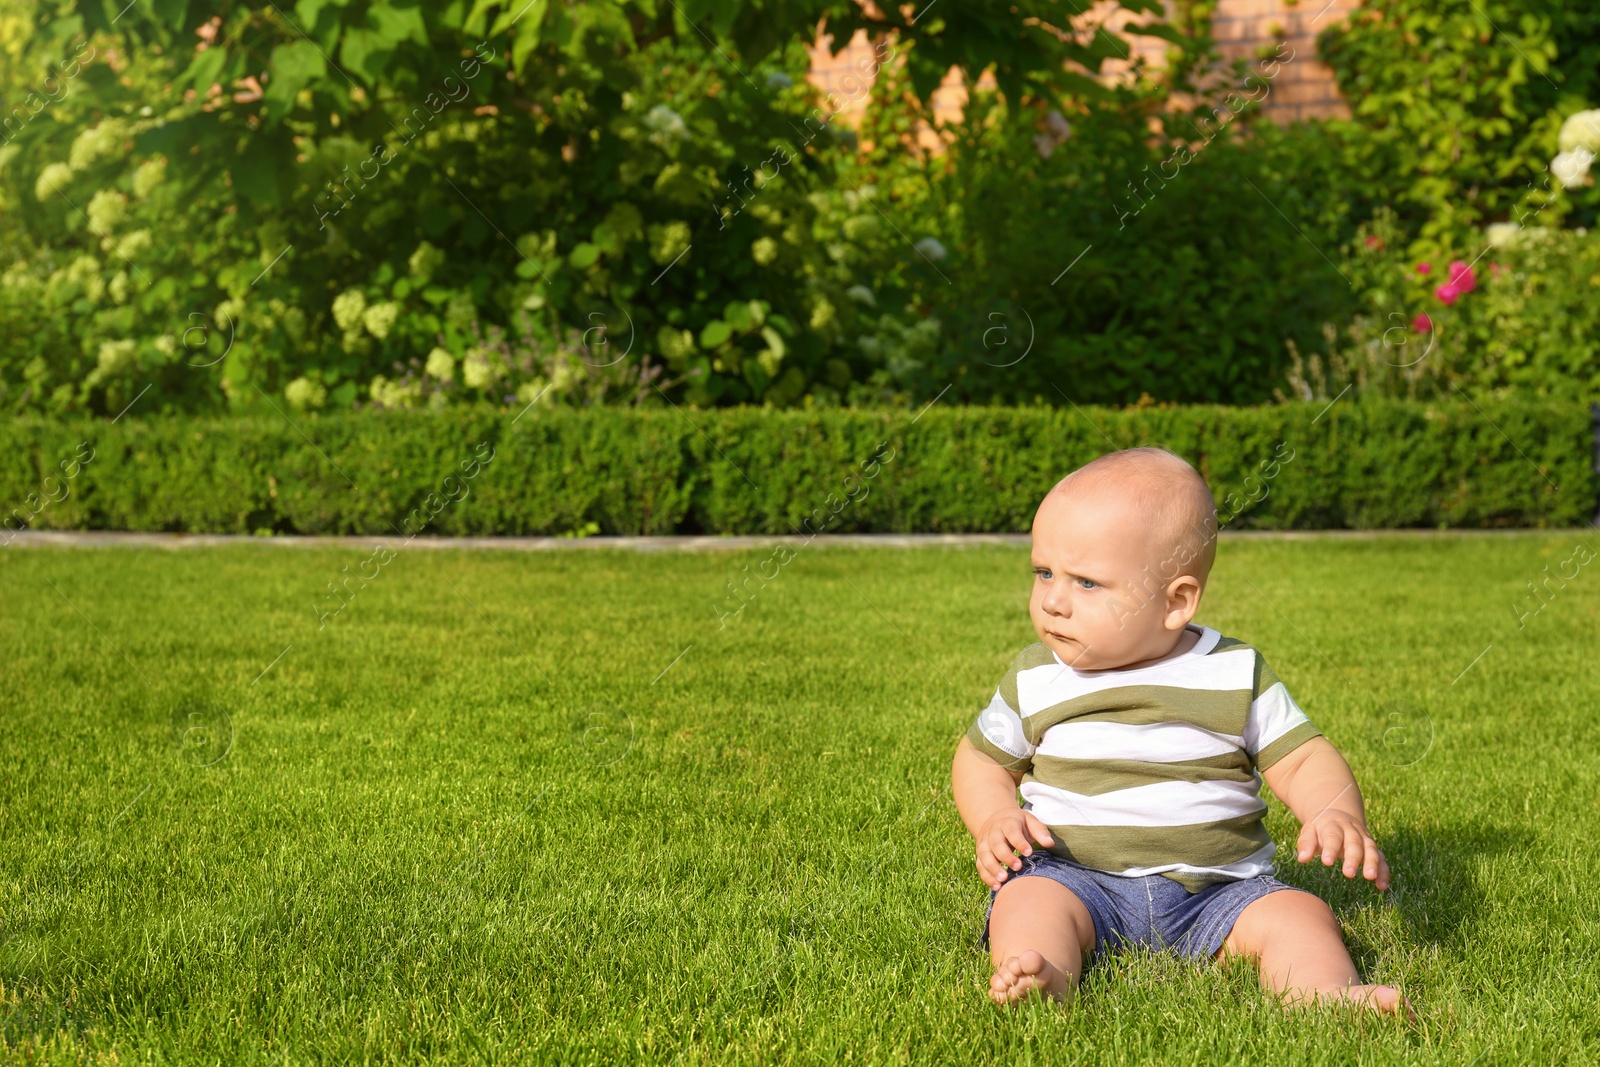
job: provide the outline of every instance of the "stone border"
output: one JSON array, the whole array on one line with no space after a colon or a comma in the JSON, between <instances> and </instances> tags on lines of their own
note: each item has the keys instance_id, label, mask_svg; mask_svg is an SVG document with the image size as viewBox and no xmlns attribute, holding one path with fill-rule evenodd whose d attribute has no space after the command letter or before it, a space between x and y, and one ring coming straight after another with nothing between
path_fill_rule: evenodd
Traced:
<instances>
[{"instance_id":1,"label":"stone border","mask_svg":"<svg viewBox=\"0 0 1600 1067\"><path fill-rule=\"evenodd\" d=\"M10 542L20 547L93 548L152 548L175 549L248 545L288 548L327 547L368 547L377 542L395 540L384 536L272 536L100 531L21 531ZM778 542L797 539L792 535L753 536L667 536L567 538L548 537L418 537L406 543L408 548L531 551L567 550L692 551L733 551L766 547ZM1324 540L1429 539L1457 537L1500 537L1527 534L1555 534L1567 528L1490 530L1470 529L1319 530L1297 531L1222 531L1221 540ZM811 546L910 548L917 547L1002 545L1020 547L1031 543L1028 534L822 534L811 542Z\"/></svg>"}]
</instances>

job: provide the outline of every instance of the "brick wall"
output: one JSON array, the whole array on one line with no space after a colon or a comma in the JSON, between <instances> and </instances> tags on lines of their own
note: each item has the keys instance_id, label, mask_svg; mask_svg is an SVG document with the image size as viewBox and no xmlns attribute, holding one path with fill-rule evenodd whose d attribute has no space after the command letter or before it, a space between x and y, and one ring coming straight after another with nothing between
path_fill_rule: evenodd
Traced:
<instances>
[{"instance_id":1,"label":"brick wall","mask_svg":"<svg viewBox=\"0 0 1600 1067\"><path fill-rule=\"evenodd\" d=\"M1224 59L1242 58L1254 63L1258 49L1284 41L1292 50L1293 59L1281 63L1270 92L1259 106L1267 117L1280 122L1350 115L1328 68L1316 59L1316 35L1360 7L1360 0L1219 0L1212 30ZM809 80L825 93L832 92L845 119L865 108L870 79L860 76L863 63L870 69L873 48L864 33L859 32L839 54L829 55L833 38L825 33L819 35ZM1123 38L1132 46L1127 61L1109 61L1104 68L1106 77L1121 77L1137 59L1159 67L1167 44L1157 38L1132 36ZM958 117L967 97L963 76L953 68L931 99L935 115L943 120ZM1114 31L1138 17L1103 1L1091 7L1080 26L1102 23ZM939 142L927 130L922 139L932 146ZM979 82L987 87L993 80Z\"/></svg>"},{"instance_id":2,"label":"brick wall","mask_svg":"<svg viewBox=\"0 0 1600 1067\"><path fill-rule=\"evenodd\" d=\"M1220 0L1213 21L1213 34L1224 57L1252 60L1259 46L1275 44L1279 38L1274 31L1281 28L1281 37L1293 50L1294 59L1282 63L1269 95L1262 103L1263 113L1279 123L1312 118L1349 117L1349 109L1339 94L1330 69L1316 59L1316 36L1326 28L1341 21L1360 7L1359 0L1305 0L1291 5L1279 0Z\"/></svg>"}]
</instances>

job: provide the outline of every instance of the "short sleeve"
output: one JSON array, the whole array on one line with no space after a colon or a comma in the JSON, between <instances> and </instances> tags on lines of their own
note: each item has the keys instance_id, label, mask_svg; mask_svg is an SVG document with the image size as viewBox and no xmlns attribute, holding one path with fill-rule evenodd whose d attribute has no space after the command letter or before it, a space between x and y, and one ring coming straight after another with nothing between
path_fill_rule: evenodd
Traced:
<instances>
[{"instance_id":1,"label":"short sleeve","mask_svg":"<svg viewBox=\"0 0 1600 1067\"><path fill-rule=\"evenodd\" d=\"M1016 678L1019 668L1014 664L997 689L989 705L981 711L967 733L967 737L972 746L994 759L1008 770L1013 772L1029 770L1037 746L1029 743L1020 712L1016 705Z\"/></svg>"},{"instance_id":2,"label":"short sleeve","mask_svg":"<svg viewBox=\"0 0 1600 1067\"><path fill-rule=\"evenodd\" d=\"M1258 770L1265 770L1309 740L1323 735L1297 704L1279 679L1257 651L1257 658L1250 710L1244 734L1245 749Z\"/></svg>"}]
</instances>

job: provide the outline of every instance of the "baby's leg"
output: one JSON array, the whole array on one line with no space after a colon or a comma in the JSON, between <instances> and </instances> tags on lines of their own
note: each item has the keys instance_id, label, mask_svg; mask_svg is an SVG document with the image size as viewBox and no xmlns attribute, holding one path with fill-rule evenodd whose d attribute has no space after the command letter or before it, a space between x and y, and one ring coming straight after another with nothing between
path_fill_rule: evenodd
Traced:
<instances>
[{"instance_id":1,"label":"baby's leg","mask_svg":"<svg viewBox=\"0 0 1600 1067\"><path fill-rule=\"evenodd\" d=\"M1070 890L1047 876L1020 877L1000 887L989 918L991 957L995 969L989 994L999 1004L1020 1000L1035 990L1048 999L1067 1000L1074 994L1084 965L1085 955L1095 944L1093 923L1087 908Z\"/></svg>"},{"instance_id":2,"label":"baby's leg","mask_svg":"<svg viewBox=\"0 0 1600 1067\"><path fill-rule=\"evenodd\" d=\"M1343 941L1338 922L1329 906L1315 895L1297 890L1277 890L1252 902L1240 915L1217 958L1238 955L1257 960L1263 988L1282 995L1286 1003L1295 1004L1316 1000L1346 1000L1384 1012L1410 1011L1410 1004L1395 987L1363 984Z\"/></svg>"}]
</instances>

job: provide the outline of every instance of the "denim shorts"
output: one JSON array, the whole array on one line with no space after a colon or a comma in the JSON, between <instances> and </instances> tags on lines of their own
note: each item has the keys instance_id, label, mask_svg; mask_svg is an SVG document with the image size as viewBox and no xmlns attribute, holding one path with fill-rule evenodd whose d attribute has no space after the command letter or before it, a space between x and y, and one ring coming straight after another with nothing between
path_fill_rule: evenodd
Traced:
<instances>
[{"instance_id":1,"label":"denim shorts","mask_svg":"<svg viewBox=\"0 0 1600 1067\"><path fill-rule=\"evenodd\" d=\"M1087 907L1095 930L1094 958L1099 958L1123 944L1147 946L1157 951L1171 951L1182 957L1204 960L1215 956L1246 906L1274 891L1293 888L1265 875L1210 885L1193 894L1165 875L1123 876L1091 868L1041 850L1022 858L1022 870L1010 872L1000 889L992 892L988 912L992 913L995 897L1014 882L1027 877L1047 877L1066 887ZM980 941L985 950L989 947L988 915Z\"/></svg>"}]
</instances>

